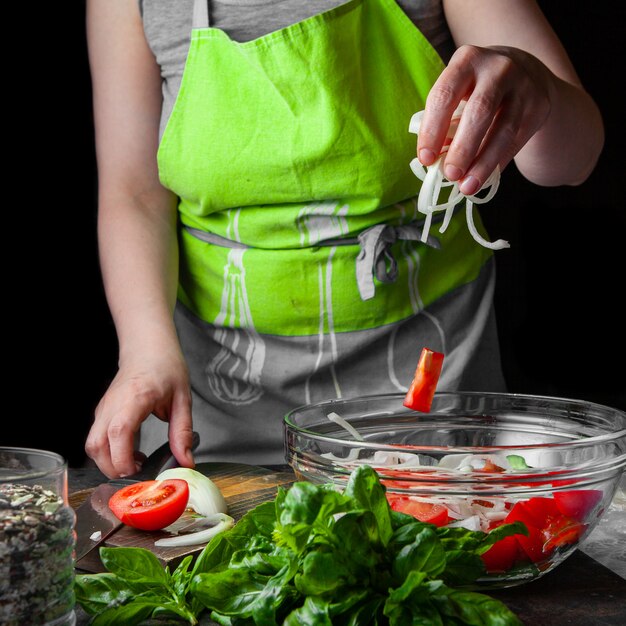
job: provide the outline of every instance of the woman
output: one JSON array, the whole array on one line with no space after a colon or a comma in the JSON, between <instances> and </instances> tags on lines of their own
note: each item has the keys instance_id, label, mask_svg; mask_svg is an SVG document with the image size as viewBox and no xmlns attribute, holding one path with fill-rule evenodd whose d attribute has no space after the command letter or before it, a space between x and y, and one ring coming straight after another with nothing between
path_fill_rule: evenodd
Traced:
<instances>
[{"instance_id":1,"label":"woman","mask_svg":"<svg viewBox=\"0 0 626 626\"><path fill-rule=\"evenodd\" d=\"M405 389L411 377L420 348L425 345L447 353L440 389L503 390L492 305L494 266L492 255L469 237L462 213L455 215L445 233L421 243L421 216L414 208L420 184L407 166L416 151L407 130L412 113L425 109L416 149L422 165L432 165L440 153L453 113L462 100L467 101L443 170L467 195L477 192L498 165L502 170L512 159L526 178L540 185L580 184L592 172L603 144L603 128L597 107L581 85L566 53L535 3L525 0L392 0L242 1L88 0L88 35L93 79L99 183L99 232L104 283L120 344L119 372L97 408L85 449L107 476L132 475L142 461L134 446L141 429L139 448L147 452L167 437L180 464L192 467L191 424L202 436L197 459L271 463L282 462L281 418L290 407L314 401ZM457 51L450 55L445 35L449 31Z\"/></svg>"}]
</instances>

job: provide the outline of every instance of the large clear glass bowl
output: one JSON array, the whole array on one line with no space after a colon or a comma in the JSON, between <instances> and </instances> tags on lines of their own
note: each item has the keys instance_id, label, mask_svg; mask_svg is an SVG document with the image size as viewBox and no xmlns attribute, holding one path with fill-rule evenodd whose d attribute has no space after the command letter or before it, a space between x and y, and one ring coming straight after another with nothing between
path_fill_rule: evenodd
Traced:
<instances>
[{"instance_id":1,"label":"large clear glass bowl","mask_svg":"<svg viewBox=\"0 0 626 626\"><path fill-rule=\"evenodd\" d=\"M512 394L463 392L436 393L430 413L420 413L403 407L403 393L331 401L300 407L290 412L284 420L286 458L300 480L344 484L352 470L361 463L376 468L394 510L440 511L434 505L445 505L448 517L435 523L461 525L481 531L520 517L532 532L529 539L518 538L502 555L503 545L485 557L488 572L476 582L481 589L519 585L547 573L568 557L592 530L611 501L626 463L626 413L613 408L579 400ZM337 413L359 432L362 441L326 416Z\"/></svg>"}]
</instances>

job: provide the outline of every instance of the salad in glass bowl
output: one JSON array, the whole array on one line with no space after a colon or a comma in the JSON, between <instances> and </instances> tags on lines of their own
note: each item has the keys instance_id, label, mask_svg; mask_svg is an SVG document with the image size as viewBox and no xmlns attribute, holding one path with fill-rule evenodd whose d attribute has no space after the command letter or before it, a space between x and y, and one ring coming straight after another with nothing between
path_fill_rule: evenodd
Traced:
<instances>
[{"instance_id":1,"label":"salad in glass bowl","mask_svg":"<svg viewBox=\"0 0 626 626\"><path fill-rule=\"evenodd\" d=\"M394 394L325 402L294 409L284 419L286 457L299 479L344 485L353 469L364 464L376 469L392 509L437 526L487 532L505 523L521 521L529 532L503 538L481 556L486 570L476 583L482 589L517 585L536 578L557 567L592 530L610 503L626 463L626 414L616 409L578 400L511 394L462 392L456 393L435 393L430 410L421 413L404 405L405 395Z\"/></svg>"}]
</instances>

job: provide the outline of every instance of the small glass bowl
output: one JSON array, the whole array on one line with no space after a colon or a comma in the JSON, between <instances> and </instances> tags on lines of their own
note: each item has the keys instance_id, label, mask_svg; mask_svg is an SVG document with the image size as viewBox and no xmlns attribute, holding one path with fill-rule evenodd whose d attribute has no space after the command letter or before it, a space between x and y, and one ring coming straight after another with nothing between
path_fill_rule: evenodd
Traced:
<instances>
[{"instance_id":1,"label":"small glass bowl","mask_svg":"<svg viewBox=\"0 0 626 626\"><path fill-rule=\"evenodd\" d=\"M345 484L353 468L365 463L377 470L393 509L411 513L420 508L432 513L436 504L445 505L447 514L433 521L439 525L453 524L484 531L510 520L532 521L530 538L511 541L504 555L502 544L485 557L488 572L475 584L482 589L515 586L540 577L562 563L590 533L610 503L626 463L626 413L607 406L576 400L513 394L462 392L436 393L430 413L419 413L403 406L404 393L330 401L298 408L285 415L284 424L286 458L299 480ZM335 412L355 428L364 440L360 441L326 416Z\"/></svg>"}]
</instances>

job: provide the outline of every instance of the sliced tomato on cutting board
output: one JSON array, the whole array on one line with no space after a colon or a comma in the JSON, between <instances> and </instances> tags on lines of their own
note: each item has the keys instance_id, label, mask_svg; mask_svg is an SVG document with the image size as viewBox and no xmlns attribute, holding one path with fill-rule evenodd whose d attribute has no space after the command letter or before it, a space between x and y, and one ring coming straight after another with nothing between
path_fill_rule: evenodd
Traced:
<instances>
[{"instance_id":1,"label":"sliced tomato on cutting board","mask_svg":"<svg viewBox=\"0 0 626 626\"><path fill-rule=\"evenodd\" d=\"M115 493L109 500L109 507L116 516L126 525L142 530L152 531L161 529L171 524L179 518L185 510L189 497L189 488L186 481L178 479L169 479L167 480L155 480L138 482L124 487Z\"/></svg>"}]
</instances>

